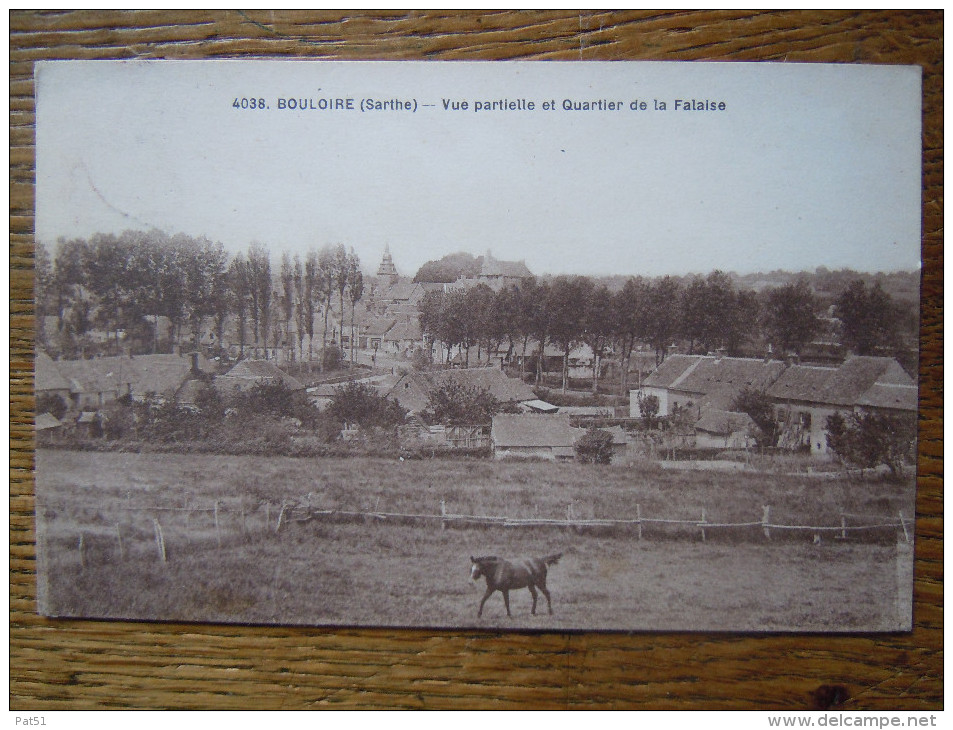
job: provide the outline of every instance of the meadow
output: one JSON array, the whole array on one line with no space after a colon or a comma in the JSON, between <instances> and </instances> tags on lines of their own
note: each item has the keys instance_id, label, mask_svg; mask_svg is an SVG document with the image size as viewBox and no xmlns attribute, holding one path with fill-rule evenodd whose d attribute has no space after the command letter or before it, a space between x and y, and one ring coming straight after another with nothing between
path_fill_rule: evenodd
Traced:
<instances>
[{"instance_id":1,"label":"meadow","mask_svg":"<svg viewBox=\"0 0 953 730\"><path fill-rule=\"evenodd\" d=\"M439 460L311 459L39 450L36 455L40 610L48 615L247 623L504 628L529 629L897 631L908 620L910 548L891 529L841 540L833 533L763 535L761 529L723 531L690 527L646 526L641 541L634 530L442 525L439 519L423 523L393 519L321 519L322 510L440 515L442 502L448 512L521 518L624 518L636 515L696 519L704 508L708 522L760 520L764 504L771 506L772 521L835 526L844 514L889 522L901 511L912 516L913 483L769 475L674 472L653 467ZM511 594L513 618L507 618L499 593L490 599L481 620L475 614L483 588L469 582L470 555L542 555L557 552L565 556L549 573L555 614L531 616L528 591Z\"/></svg>"}]
</instances>

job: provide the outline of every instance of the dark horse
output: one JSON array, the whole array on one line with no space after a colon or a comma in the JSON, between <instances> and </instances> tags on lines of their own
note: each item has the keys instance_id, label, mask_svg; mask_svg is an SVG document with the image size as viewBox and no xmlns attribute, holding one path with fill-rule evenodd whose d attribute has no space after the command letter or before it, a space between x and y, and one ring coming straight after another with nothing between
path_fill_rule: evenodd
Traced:
<instances>
[{"instance_id":1,"label":"dark horse","mask_svg":"<svg viewBox=\"0 0 953 730\"><path fill-rule=\"evenodd\" d=\"M471 557L471 579L475 581L482 577L486 579L486 591L480 603L478 617L482 616L482 612L485 602L494 591L498 590L502 593L508 616L511 616L509 602L509 593L510 589L528 588L533 598L532 612L535 616L538 595L537 588L543 593L547 600L550 614L553 614L550 593L546 586L547 567L556 564L563 554L558 553L541 558L526 558L512 561L493 556L487 556L476 558Z\"/></svg>"}]
</instances>

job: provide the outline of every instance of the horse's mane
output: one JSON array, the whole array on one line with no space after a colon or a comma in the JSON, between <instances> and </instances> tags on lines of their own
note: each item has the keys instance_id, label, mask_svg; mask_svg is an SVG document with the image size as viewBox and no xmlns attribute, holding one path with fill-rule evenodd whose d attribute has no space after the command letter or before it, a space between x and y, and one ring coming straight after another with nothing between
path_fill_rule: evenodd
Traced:
<instances>
[{"instance_id":1,"label":"horse's mane","mask_svg":"<svg viewBox=\"0 0 953 730\"><path fill-rule=\"evenodd\" d=\"M489 556L484 556L473 558L473 562L477 563L481 563L500 562L500 557L493 555L487 555Z\"/></svg>"}]
</instances>

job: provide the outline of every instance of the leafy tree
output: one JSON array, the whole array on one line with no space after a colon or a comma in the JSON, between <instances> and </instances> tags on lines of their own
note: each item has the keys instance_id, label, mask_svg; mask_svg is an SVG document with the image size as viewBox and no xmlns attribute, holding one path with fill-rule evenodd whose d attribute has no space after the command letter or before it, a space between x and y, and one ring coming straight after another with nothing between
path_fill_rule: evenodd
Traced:
<instances>
[{"instance_id":1,"label":"leafy tree","mask_svg":"<svg viewBox=\"0 0 953 730\"><path fill-rule=\"evenodd\" d=\"M612 294L605 285L593 285L589 291L583 305L581 338L591 349L593 353L592 380L592 394L598 393L599 374L602 358L605 354L610 344L615 327L613 307L615 300Z\"/></svg>"},{"instance_id":2,"label":"leafy tree","mask_svg":"<svg viewBox=\"0 0 953 730\"><path fill-rule=\"evenodd\" d=\"M324 354L327 349L327 338L329 317L338 275L337 269L339 258L336 254L336 247L324 246L318 254L317 263L317 273L320 284L317 290L322 296L321 304L323 311L324 325L322 339L322 369L324 369Z\"/></svg>"},{"instance_id":3,"label":"leafy tree","mask_svg":"<svg viewBox=\"0 0 953 730\"><path fill-rule=\"evenodd\" d=\"M852 282L842 293L835 302L835 315L841 320L843 343L858 355L873 355L879 347L895 344L897 340L899 317L898 311L891 298L882 288L879 282L868 288L862 280L858 279Z\"/></svg>"},{"instance_id":4,"label":"leafy tree","mask_svg":"<svg viewBox=\"0 0 953 730\"><path fill-rule=\"evenodd\" d=\"M629 277L621 290L613 296L610 306L611 311L610 320L614 322L613 335L621 357L621 379L620 388L623 395L627 392L629 371L632 352L637 342L646 338L648 329L647 316L647 301L650 287L642 277Z\"/></svg>"},{"instance_id":5,"label":"leafy tree","mask_svg":"<svg viewBox=\"0 0 953 730\"><path fill-rule=\"evenodd\" d=\"M291 326L294 320L296 297L296 272L290 257L287 253L283 253L280 268L280 280L281 284L280 301L281 311L285 324L285 335L288 343L292 343ZM292 360L295 360L295 351L292 345Z\"/></svg>"},{"instance_id":6,"label":"leafy tree","mask_svg":"<svg viewBox=\"0 0 953 730\"><path fill-rule=\"evenodd\" d=\"M273 285L270 261L270 257L267 250L260 243L253 243L249 248L247 256L251 301L251 311L256 351L263 344L267 349L267 338L270 330L272 311L272 291Z\"/></svg>"},{"instance_id":7,"label":"leafy tree","mask_svg":"<svg viewBox=\"0 0 953 730\"><path fill-rule=\"evenodd\" d=\"M501 406L495 397L487 390L466 386L451 380L446 380L428 392L428 404L424 415L429 422L450 425L482 425L490 422L493 416L500 412Z\"/></svg>"},{"instance_id":8,"label":"leafy tree","mask_svg":"<svg viewBox=\"0 0 953 730\"><path fill-rule=\"evenodd\" d=\"M720 271L714 271L704 278L695 277L682 294L682 334L689 339L689 351L693 354L695 345L700 344L702 351L712 351L722 347L727 348L734 343L737 348L737 341L743 329L738 321L741 314L739 299L731 279L728 275Z\"/></svg>"},{"instance_id":9,"label":"leafy tree","mask_svg":"<svg viewBox=\"0 0 953 730\"><path fill-rule=\"evenodd\" d=\"M656 354L656 365L661 364L666 356L668 346L679 331L679 315L680 283L670 275L653 282L649 289L646 301L646 335Z\"/></svg>"},{"instance_id":10,"label":"leafy tree","mask_svg":"<svg viewBox=\"0 0 953 730\"><path fill-rule=\"evenodd\" d=\"M315 317L318 307L325 301L326 287L326 281L322 274L320 256L314 249L310 249L306 256L304 268L304 296L303 305L305 310L304 319L309 340L308 358L311 362L313 355L314 329Z\"/></svg>"},{"instance_id":11,"label":"leafy tree","mask_svg":"<svg viewBox=\"0 0 953 730\"><path fill-rule=\"evenodd\" d=\"M772 447L777 445L782 430L776 419L772 400L765 391L751 388L743 388L731 404L731 410L748 414L759 428L760 434L756 438L758 445Z\"/></svg>"},{"instance_id":12,"label":"leafy tree","mask_svg":"<svg viewBox=\"0 0 953 730\"><path fill-rule=\"evenodd\" d=\"M496 309L496 295L490 287L482 283L467 289L464 301L466 312L464 320L468 325L467 329L469 336L467 340L478 345L478 352L477 359L480 360L482 351L486 351L489 355L490 351L496 349L505 337L505 333L501 333L501 322L499 314ZM469 366L469 349L466 362Z\"/></svg>"},{"instance_id":13,"label":"leafy tree","mask_svg":"<svg viewBox=\"0 0 953 730\"><path fill-rule=\"evenodd\" d=\"M328 416L339 424L357 424L364 428L392 428L404 422L406 412L397 402L379 394L376 390L363 383L351 381L337 390L327 409Z\"/></svg>"},{"instance_id":14,"label":"leafy tree","mask_svg":"<svg viewBox=\"0 0 953 730\"><path fill-rule=\"evenodd\" d=\"M55 287L53 261L48 250L41 242L36 241L34 251L34 297L37 318L53 313L54 309L51 305L52 293ZM39 332L44 331L40 328Z\"/></svg>"},{"instance_id":15,"label":"leafy tree","mask_svg":"<svg viewBox=\"0 0 953 730\"><path fill-rule=\"evenodd\" d=\"M249 313L251 307L252 289L251 277L247 261L243 254L238 253L230 264L227 275L229 290L229 297L230 309L236 316L239 337L240 351L239 357L243 359L246 343L246 330Z\"/></svg>"},{"instance_id":16,"label":"leafy tree","mask_svg":"<svg viewBox=\"0 0 953 730\"><path fill-rule=\"evenodd\" d=\"M816 313L819 307L819 301L804 278L798 281L768 290L765 296L764 323L765 334L769 341L778 347L780 351L800 353L802 349L817 333L820 321Z\"/></svg>"},{"instance_id":17,"label":"leafy tree","mask_svg":"<svg viewBox=\"0 0 953 730\"><path fill-rule=\"evenodd\" d=\"M549 325L548 334L553 343L559 345L563 351L562 388L564 394L568 388L568 363L570 351L583 338L585 323L585 304L590 297L594 286L590 278L578 276L572 277L561 276L556 278L551 285L547 305L549 316Z\"/></svg>"},{"instance_id":18,"label":"leafy tree","mask_svg":"<svg viewBox=\"0 0 953 730\"><path fill-rule=\"evenodd\" d=\"M235 394L231 405L242 414L248 416L259 414L277 417L294 416L298 395L283 383L258 382L251 389Z\"/></svg>"},{"instance_id":19,"label":"leafy tree","mask_svg":"<svg viewBox=\"0 0 953 730\"><path fill-rule=\"evenodd\" d=\"M438 260L427 262L421 266L414 278L414 282L426 282L451 283L462 277L474 277L481 271L482 258L474 258L470 253L461 252L447 255Z\"/></svg>"},{"instance_id":20,"label":"leafy tree","mask_svg":"<svg viewBox=\"0 0 953 730\"><path fill-rule=\"evenodd\" d=\"M574 445L574 449L578 461L584 463L607 464L611 463L613 448L613 438L610 432L595 428L590 428Z\"/></svg>"},{"instance_id":21,"label":"leafy tree","mask_svg":"<svg viewBox=\"0 0 953 730\"><path fill-rule=\"evenodd\" d=\"M758 325L761 314L760 302L755 292L750 290L743 290L736 293L732 313L724 329L724 337L723 344L730 356L741 356L744 344L752 339L753 335L758 331Z\"/></svg>"},{"instance_id":22,"label":"leafy tree","mask_svg":"<svg viewBox=\"0 0 953 730\"><path fill-rule=\"evenodd\" d=\"M354 359L355 339L355 311L357 302L363 297L364 287L364 280L359 258L352 248L349 257L347 287L348 293L348 298L351 305L350 336L351 361L353 364Z\"/></svg>"},{"instance_id":23,"label":"leafy tree","mask_svg":"<svg viewBox=\"0 0 953 730\"><path fill-rule=\"evenodd\" d=\"M827 446L844 461L864 469L885 464L895 478L903 474L905 465L915 461L916 422L914 417L893 416L874 412L850 413L845 417L839 412L827 417Z\"/></svg>"},{"instance_id":24,"label":"leafy tree","mask_svg":"<svg viewBox=\"0 0 953 730\"><path fill-rule=\"evenodd\" d=\"M640 391L637 396L637 401L641 416L645 421L646 426L651 429L655 427L656 420L660 409L660 402L658 397L654 395L647 395Z\"/></svg>"}]
</instances>

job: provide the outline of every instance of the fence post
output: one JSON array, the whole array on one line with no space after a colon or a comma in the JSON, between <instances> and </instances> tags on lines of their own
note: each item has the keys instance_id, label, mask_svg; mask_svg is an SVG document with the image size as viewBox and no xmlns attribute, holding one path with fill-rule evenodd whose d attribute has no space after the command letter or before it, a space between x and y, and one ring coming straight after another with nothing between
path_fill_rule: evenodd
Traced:
<instances>
[{"instance_id":1,"label":"fence post","mask_svg":"<svg viewBox=\"0 0 953 730\"><path fill-rule=\"evenodd\" d=\"M642 540L643 534L642 522L641 507L637 502L637 518L638 540L640 541Z\"/></svg>"},{"instance_id":2,"label":"fence post","mask_svg":"<svg viewBox=\"0 0 953 730\"><path fill-rule=\"evenodd\" d=\"M160 558L163 563L167 562L166 548L165 546L164 539L160 524L157 518L153 518L156 543Z\"/></svg>"},{"instance_id":3,"label":"fence post","mask_svg":"<svg viewBox=\"0 0 953 730\"><path fill-rule=\"evenodd\" d=\"M911 541L910 536L906 525L904 516L902 510L898 512L901 526L904 534L905 542L910 543Z\"/></svg>"},{"instance_id":4,"label":"fence post","mask_svg":"<svg viewBox=\"0 0 953 730\"><path fill-rule=\"evenodd\" d=\"M85 539L85 533L81 531L78 542L78 549L80 560L80 565L83 570L86 566L85 554L86 550Z\"/></svg>"},{"instance_id":5,"label":"fence post","mask_svg":"<svg viewBox=\"0 0 953 730\"><path fill-rule=\"evenodd\" d=\"M846 525L846 518L843 514L841 517L841 528L840 539L846 540L847 536Z\"/></svg>"},{"instance_id":6,"label":"fence post","mask_svg":"<svg viewBox=\"0 0 953 730\"><path fill-rule=\"evenodd\" d=\"M441 530L445 530L447 525L446 524L446 509L445 500L441 499L440 507L441 509Z\"/></svg>"},{"instance_id":7,"label":"fence post","mask_svg":"<svg viewBox=\"0 0 953 730\"><path fill-rule=\"evenodd\" d=\"M706 534L704 526L706 522L706 512L704 508L702 508L702 513L700 525L701 527L701 533L702 541L705 542L706 540Z\"/></svg>"},{"instance_id":8,"label":"fence post","mask_svg":"<svg viewBox=\"0 0 953 730\"><path fill-rule=\"evenodd\" d=\"M124 551L122 538L121 531L121 527L119 523L116 523L116 532L118 545L119 557L120 561L124 561Z\"/></svg>"},{"instance_id":9,"label":"fence post","mask_svg":"<svg viewBox=\"0 0 953 730\"><path fill-rule=\"evenodd\" d=\"M766 504L763 508L763 514L762 521L763 531L766 538L770 540L770 530L768 526L770 523L770 506Z\"/></svg>"},{"instance_id":10,"label":"fence post","mask_svg":"<svg viewBox=\"0 0 953 730\"><path fill-rule=\"evenodd\" d=\"M270 502L266 502L265 504L266 510L266 530L270 525Z\"/></svg>"},{"instance_id":11,"label":"fence post","mask_svg":"<svg viewBox=\"0 0 953 730\"><path fill-rule=\"evenodd\" d=\"M216 500L214 503L214 523L218 547L221 547L221 538L219 518L219 502Z\"/></svg>"}]
</instances>

